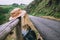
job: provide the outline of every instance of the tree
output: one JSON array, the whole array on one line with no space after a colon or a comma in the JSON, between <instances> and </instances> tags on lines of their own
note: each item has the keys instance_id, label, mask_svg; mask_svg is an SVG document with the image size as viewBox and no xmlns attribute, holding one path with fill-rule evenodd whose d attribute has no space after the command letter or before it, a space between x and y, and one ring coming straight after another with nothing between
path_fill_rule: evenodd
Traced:
<instances>
[{"instance_id":1,"label":"tree","mask_svg":"<svg viewBox=\"0 0 60 40\"><path fill-rule=\"evenodd\" d=\"M16 3L13 3L12 6L16 6L14 7L20 6Z\"/></svg>"}]
</instances>

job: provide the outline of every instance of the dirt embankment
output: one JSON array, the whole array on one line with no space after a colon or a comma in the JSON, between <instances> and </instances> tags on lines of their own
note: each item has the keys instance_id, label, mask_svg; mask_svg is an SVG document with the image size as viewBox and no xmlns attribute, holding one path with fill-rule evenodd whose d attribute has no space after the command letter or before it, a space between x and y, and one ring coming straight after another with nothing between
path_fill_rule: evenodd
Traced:
<instances>
[{"instance_id":1,"label":"dirt embankment","mask_svg":"<svg viewBox=\"0 0 60 40\"><path fill-rule=\"evenodd\" d=\"M59 21L60 21L60 18L56 18L51 16L41 16L41 18L44 18L52 20Z\"/></svg>"}]
</instances>

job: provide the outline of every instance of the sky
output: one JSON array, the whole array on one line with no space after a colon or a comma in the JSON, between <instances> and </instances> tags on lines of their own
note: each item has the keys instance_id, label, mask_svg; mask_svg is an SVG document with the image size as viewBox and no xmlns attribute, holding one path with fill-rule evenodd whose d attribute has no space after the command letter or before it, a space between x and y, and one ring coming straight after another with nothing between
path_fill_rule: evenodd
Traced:
<instances>
[{"instance_id":1,"label":"sky","mask_svg":"<svg viewBox=\"0 0 60 40\"><path fill-rule=\"evenodd\" d=\"M7 5L15 3L19 4L24 3L22 4L27 4L27 5L33 1L34 0L0 0L0 5Z\"/></svg>"}]
</instances>

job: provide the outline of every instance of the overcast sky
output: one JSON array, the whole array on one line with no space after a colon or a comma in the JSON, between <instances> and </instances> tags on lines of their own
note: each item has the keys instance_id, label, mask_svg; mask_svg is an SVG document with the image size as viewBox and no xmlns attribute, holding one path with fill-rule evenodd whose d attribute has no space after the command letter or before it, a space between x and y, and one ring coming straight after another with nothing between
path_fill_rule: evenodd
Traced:
<instances>
[{"instance_id":1,"label":"overcast sky","mask_svg":"<svg viewBox=\"0 0 60 40\"><path fill-rule=\"evenodd\" d=\"M22 4L20 3L27 4L28 6L29 3L33 1L34 0L0 0L0 5L9 5L10 4L15 3Z\"/></svg>"}]
</instances>

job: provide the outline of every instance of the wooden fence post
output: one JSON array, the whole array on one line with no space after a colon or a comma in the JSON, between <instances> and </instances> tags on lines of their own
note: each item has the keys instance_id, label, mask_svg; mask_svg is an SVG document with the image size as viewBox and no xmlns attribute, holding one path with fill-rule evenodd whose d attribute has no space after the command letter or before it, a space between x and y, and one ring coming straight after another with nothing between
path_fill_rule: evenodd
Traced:
<instances>
[{"instance_id":1,"label":"wooden fence post","mask_svg":"<svg viewBox=\"0 0 60 40\"><path fill-rule=\"evenodd\" d=\"M23 40L21 29L21 17L19 17L19 22L16 28L16 39L19 40Z\"/></svg>"}]
</instances>

